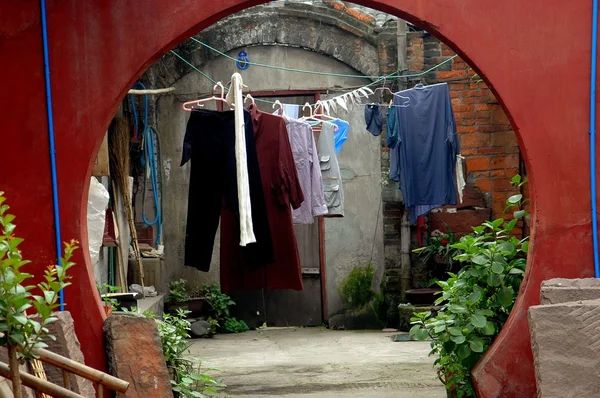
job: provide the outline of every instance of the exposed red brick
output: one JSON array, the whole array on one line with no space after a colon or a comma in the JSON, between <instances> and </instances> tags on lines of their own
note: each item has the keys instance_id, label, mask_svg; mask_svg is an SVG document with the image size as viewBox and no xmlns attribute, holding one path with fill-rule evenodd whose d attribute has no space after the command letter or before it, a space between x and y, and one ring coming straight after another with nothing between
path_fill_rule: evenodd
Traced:
<instances>
[{"instance_id":1,"label":"exposed red brick","mask_svg":"<svg viewBox=\"0 0 600 398\"><path fill-rule=\"evenodd\" d=\"M470 157L466 159L466 163L467 171L471 172L474 171L478 171L489 170L490 166L490 158L487 156L481 156L477 157Z\"/></svg>"},{"instance_id":2,"label":"exposed red brick","mask_svg":"<svg viewBox=\"0 0 600 398\"><path fill-rule=\"evenodd\" d=\"M324 0L324 3L338 10L344 10L346 7L343 2L336 0Z\"/></svg>"},{"instance_id":3,"label":"exposed red brick","mask_svg":"<svg viewBox=\"0 0 600 398\"><path fill-rule=\"evenodd\" d=\"M471 155L475 155L477 153L476 150L477 149L461 149L461 154L465 156Z\"/></svg>"},{"instance_id":4,"label":"exposed red brick","mask_svg":"<svg viewBox=\"0 0 600 398\"><path fill-rule=\"evenodd\" d=\"M445 79L450 79L460 77L466 77L466 72L464 71L459 71L454 70L450 71L441 71L437 73L437 78L442 80Z\"/></svg>"},{"instance_id":5,"label":"exposed red brick","mask_svg":"<svg viewBox=\"0 0 600 398\"><path fill-rule=\"evenodd\" d=\"M356 9L349 8L345 10L347 14L359 20L368 24L372 24L375 20L376 19Z\"/></svg>"},{"instance_id":6,"label":"exposed red brick","mask_svg":"<svg viewBox=\"0 0 600 398\"><path fill-rule=\"evenodd\" d=\"M491 185L491 181L487 178L483 178L475 181L476 186L483 192L489 193L492 189Z\"/></svg>"},{"instance_id":7,"label":"exposed red brick","mask_svg":"<svg viewBox=\"0 0 600 398\"><path fill-rule=\"evenodd\" d=\"M463 201L455 206L457 209L461 209L469 207L478 207L485 208L486 204L485 197L475 184L469 183L464 187L463 194Z\"/></svg>"},{"instance_id":8,"label":"exposed red brick","mask_svg":"<svg viewBox=\"0 0 600 398\"><path fill-rule=\"evenodd\" d=\"M515 134L511 131L506 132L500 132L492 134L492 146L513 147L518 145Z\"/></svg>"},{"instance_id":9,"label":"exposed red brick","mask_svg":"<svg viewBox=\"0 0 600 398\"><path fill-rule=\"evenodd\" d=\"M456 114L456 112L467 112L475 110L473 105L455 105L453 106L453 110ZM456 101L459 103L461 102Z\"/></svg>"},{"instance_id":10,"label":"exposed red brick","mask_svg":"<svg viewBox=\"0 0 600 398\"><path fill-rule=\"evenodd\" d=\"M490 216L490 212L489 209L483 209L481 210L461 210L454 213L442 212L430 214L429 218L430 224L430 229L433 230L438 229L442 231L446 231L446 224L455 233L460 235L467 234L472 232L472 226L476 226L488 220Z\"/></svg>"},{"instance_id":11,"label":"exposed red brick","mask_svg":"<svg viewBox=\"0 0 600 398\"><path fill-rule=\"evenodd\" d=\"M502 154L504 153L504 149L500 147L493 147L489 148L477 148L477 153L480 154L484 155L485 154ZM488 135L489 137L489 133L484 135Z\"/></svg>"},{"instance_id":12,"label":"exposed red brick","mask_svg":"<svg viewBox=\"0 0 600 398\"><path fill-rule=\"evenodd\" d=\"M491 180L492 184L492 190L495 192L511 192L515 191L515 187L511 184L511 179L506 177L503 177L499 178L495 178Z\"/></svg>"},{"instance_id":13,"label":"exposed red brick","mask_svg":"<svg viewBox=\"0 0 600 398\"><path fill-rule=\"evenodd\" d=\"M508 154L503 156L497 156L492 159L490 163L490 167L492 170L497 169L502 169L513 168L518 167L519 163L519 156L512 154Z\"/></svg>"},{"instance_id":14,"label":"exposed red brick","mask_svg":"<svg viewBox=\"0 0 600 398\"><path fill-rule=\"evenodd\" d=\"M504 170L492 170L490 175L492 176L490 177L504 177L505 175L505 174Z\"/></svg>"},{"instance_id":15,"label":"exposed red brick","mask_svg":"<svg viewBox=\"0 0 600 398\"><path fill-rule=\"evenodd\" d=\"M510 122L508 118L505 113L500 106L499 106L492 110L491 115L492 124L510 124Z\"/></svg>"},{"instance_id":16,"label":"exposed red brick","mask_svg":"<svg viewBox=\"0 0 600 398\"><path fill-rule=\"evenodd\" d=\"M487 111L491 110L491 106L488 104L476 104L475 106L475 110L478 111Z\"/></svg>"},{"instance_id":17,"label":"exposed red brick","mask_svg":"<svg viewBox=\"0 0 600 398\"><path fill-rule=\"evenodd\" d=\"M463 134L471 133L475 133L476 131L476 127L474 126L466 126L461 125L457 126L457 132Z\"/></svg>"},{"instance_id":18,"label":"exposed red brick","mask_svg":"<svg viewBox=\"0 0 600 398\"><path fill-rule=\"evenodd\" d=\"M470 133L472 134L466 134L462 136L460 142L462 148L473 148L488 147L491 143L491 139L490 134Z\"/></svg>"}]
</instances>

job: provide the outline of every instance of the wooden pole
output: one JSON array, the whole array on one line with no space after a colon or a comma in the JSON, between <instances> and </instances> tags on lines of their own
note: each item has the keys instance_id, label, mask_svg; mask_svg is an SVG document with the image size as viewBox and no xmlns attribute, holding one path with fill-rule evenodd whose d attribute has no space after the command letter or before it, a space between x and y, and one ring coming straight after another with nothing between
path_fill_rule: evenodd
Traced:
<instances>
[{"instance_id":1,"label":"wooden pole","mask_svg":"<svg viewBox=\"0 0 600 398\"><path fill-rule=\"evenodd\" d=\"M55 398L86 398L73 392L44 380L38 378L25 372L17 371L22 382L22 384L35 390L49 395ZM7 364L0 362L0 376L11 379L12 370ZM13 385L14 398L22 397L21 390L21 385L19 385L19 389L17 391Z\"/></svg>"},{"instance_id":2,"label":"wooden pole","mask_svg":"<svg viewBox=\"0 0 600 398\"><path fill-rule=\"evenodd\" d=\"M411 230L408 211L405 207L401 221L401 232L400 230L401 243L400 247L401 251L401 298L404 302L406 298L406 291L410 289L411 270L410 255Z\"/></svg>"},{"instance_id":3,"label":"wooden pole","mask_svg":"<svg viewBox=\"0 0 600 398\"><path fill-rule=\"evenodd\" d=\"M143 90L135 89L130 89L127 94L141 95L160 94L164 94L169 93L175 91L175 87L168 87L170 88L156 89L147 89Z\"/></svg>"}]
</instances>

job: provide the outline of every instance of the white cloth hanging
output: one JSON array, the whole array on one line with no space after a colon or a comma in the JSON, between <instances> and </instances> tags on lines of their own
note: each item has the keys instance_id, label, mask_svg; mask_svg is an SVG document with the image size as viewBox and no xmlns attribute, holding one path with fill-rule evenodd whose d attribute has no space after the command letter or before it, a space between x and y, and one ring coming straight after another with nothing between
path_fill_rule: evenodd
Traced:
<instances>
[{"instance_id":1,"label":"white cloth hanging","mask_svg":"<svg viewBox=\"0 0 600 398\"><path fill-rule=\"evenodd\" d=\"M235 126L235 145L236 169L240 223L240 246L245 246L251 243L255 243L256 239L253 230L252 215L250 197L245 134L244 111L242 93L243 82L242 77L239 73L234 73L231 78L231 86L226 98L227 103L234 106Z\"/></svg>"},{"instance_id":2,"label":"white cloth hanging","mask_svg":"<svg viewBox=\"0 0 600 398\"><path fill-rule=\"evenodd\" d=\"M459 196L460 203L464 202L463 201L463 193L466 182L464 178L463 165L463 159L461 155L456 156L456 174L457 188Z\"/></svg>"}]
</instances>

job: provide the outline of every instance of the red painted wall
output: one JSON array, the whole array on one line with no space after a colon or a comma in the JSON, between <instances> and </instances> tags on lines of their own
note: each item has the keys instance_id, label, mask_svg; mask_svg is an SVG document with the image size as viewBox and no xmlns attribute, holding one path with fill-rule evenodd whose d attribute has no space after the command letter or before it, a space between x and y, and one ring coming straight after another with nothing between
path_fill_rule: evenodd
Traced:
<instances>
[{"instance_id":1,"label":"red painted wall","mask_svg":"<svg viewBox=\"0 0 600 398\"><path fill-rule=\"evenodd\" d=\"M512 121L526 160L533 203L533 241L528 272L511 318L500 338L473 372L482 397L531 397L536 396L527 322L527 307L538 302L540 281L553 277L588 277L593 275L591 242L588 158L588 91L591 18L591 1L498 0L361 0L356 2L414 21L441 38L484 76ZM162 0L130 1L104 0L48 0L49 28L62 222L63 239L78 238L86 245L85 207L91 163L111 118L131 83L159 56L184 38L226 15L262 1L234 0ZM22 250L33 263L30 269L37 274L54 259L52 208L39 13L37 0L0 0L0 73L2 84L0 107L3 170L0 174L0 188L6 192L19 225L18 233L26 239ZM67 299L88 364L103 370L105 366L101 328L102 315L89 267L89 256L79 253L74 285L67 290Z\"/></svg>"}]
</instances>

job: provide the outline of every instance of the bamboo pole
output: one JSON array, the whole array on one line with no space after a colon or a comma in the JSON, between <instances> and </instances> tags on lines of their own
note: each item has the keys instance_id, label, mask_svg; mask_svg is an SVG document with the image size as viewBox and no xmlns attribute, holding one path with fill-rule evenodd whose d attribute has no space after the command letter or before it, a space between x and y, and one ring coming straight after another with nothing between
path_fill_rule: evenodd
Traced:
<instances>
[{"instance_id":1,"label":"bamboo pole","mask_svg":"<svg viewBox=\"0 0 600 398\"><path fill-rule=\"evenodd\" d=\"M17 371L20 377L22 384L35 390L49 395L55 398L86 398L73 392L44 380L38 378L23 371L19 371L17 366ZM11 378L12 370L7 364L0 362L0 376L10 379ZM13 384L13 392L15 398L22 397L21 392L21 387L20 385L18 391Z\"/></svg>"},{"instance_id":2,"label":"bamboo pole","mask_svg":"<svg viewBox=\"0 0 600 398\"><path fill-rule=\"evenodd\" d=\"M103 385L112 390L123 393L126 392L130 383L120 379L70 359L44 349L36 349L35 352L41 361L55 366L81 377L85 378L101 385Z\"/></svg>"},{"instance_id":3,"label":"bamboo pole","mask_svg":"<svg viewBox=\"0 0 600 398\"><path fill-rule=\"evenodd\" d=\"M175 87L168 87L170 88L156 89L147 89L143 90L137 89L130 89L127 94L141 95L160 94L164 94L169 93L175 91Z\"/></svg>"}]
</instances>

